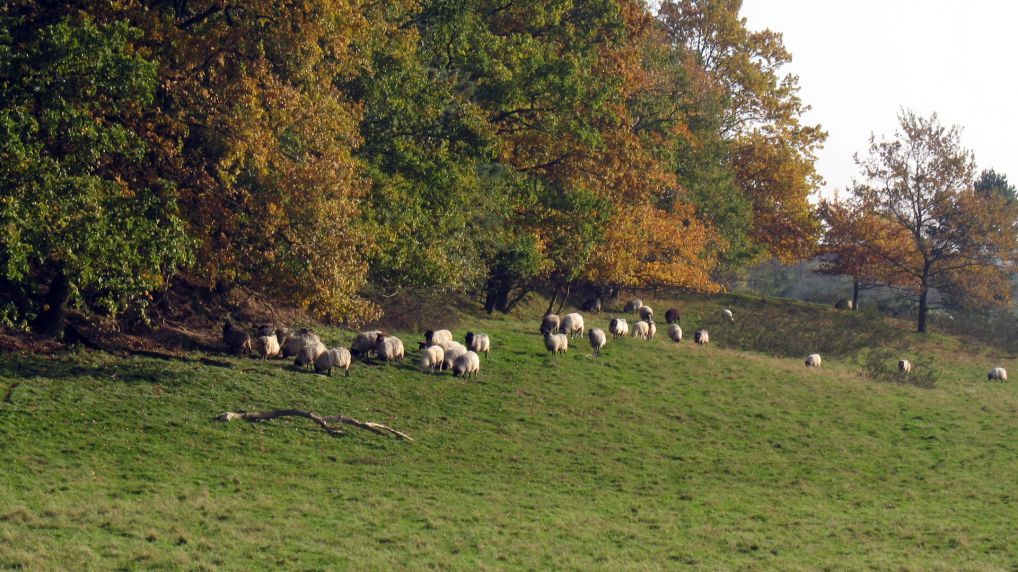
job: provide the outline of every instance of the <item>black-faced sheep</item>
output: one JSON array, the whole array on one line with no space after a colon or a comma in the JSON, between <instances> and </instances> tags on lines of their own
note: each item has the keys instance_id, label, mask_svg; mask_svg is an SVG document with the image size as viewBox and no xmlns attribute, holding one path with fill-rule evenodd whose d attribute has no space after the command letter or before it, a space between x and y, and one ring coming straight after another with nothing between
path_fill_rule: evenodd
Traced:
<instances>
[{"instance_id":1,"label":"black-faced sheep","mask_svg":"<svg viewBox=\"0 0 1018 572\"><path fill-rule=\"evenodd\" d=\"M594 356L599 356L601 349L606 345L607 339L604 331L598 328L592 328L588 334L591 346L592 347Z\"/></svg>"},{"instance_id":2,"label":"black-faced sheep","mask_svg":"<svg viewBox=\"0 0 1018 572\"><path fill-rule=\"evenodd\" d=\"M274 333L271 335L264 335L255 338L254 343L255 352L264 359L277 356L280 352L280 346Z\"/></svg>"},{"instance_id":3,"label":"black-faced sheep","mask_svg":"<svg viewBox=\"0 0 1018 572\"><path fill-rule=\"evenodd\" d=\"M349 377L350 368L352 363L352 355L346 348L338 347L324 352L315 359L314 365L316 373L325 374L331 376L333 368L343 369L345 372L345 377Z\"/></svg>"},{"instance_id":4,"label":"black-faced sheep","mask_svg":"<svg viewBox=\"0 0 1018 572\"><path fill-rule=\"evenodd\" d=\"M623 318L613 318L609 324L609 331L615 339L618 339L629 334L629 326L627 320Z\"/></svg>"},{"instance_id":5,"label":"black-faced sheep","mask_svg":"<svg viewBox=\"0 0 1018 572\"><path fill-rule=\"evenodd\" d=\"M252 343L249 335L241 330L236 328L228 321L223 325L223 340L229 352L235 354L241 354L245 353L250 354L252 350Z\"/></svg>"},{"instance_id":6,"label":"black-faced sheep","mask_svg":"<svg viewBox=\"0 0 1018 572\"><path fill-rule=\"evenodd\" d=\"M544 316L540 328L540 333L543 335L548 333L557 331L560 325L561 321L559 316L555 314L549 313Z\"/></svg>"},{"instance_id":7,"label":"black-faced sheep","mask_svg":"<svg viewBox=\"0 0 1018 572\"><path fill-rule=\"evenodd\" d=\"M648 322L652 320L654 314L653 309L649 306L645 305L640 307L638 311L639 315L641 319Z\"/></svg>"},{"instance_id":8,"label":"black-faced sheep","mask_svg":"<svg viewBox=\"0 0 1018 572\"><path fill-rule=\"evenodd\" d=\"M650 323L643 321L639 321L634 324L632 330L632 337L646 340L650 339Z\"/></svg>"},{"instance_id":9,"label":"black-faced sheep","mask_svg":"<svg viewBox=\"0 0 1018 572\"><path fill-rule=\"evenodd\" d=\"M898 362L898 368L900 373L904 375L910 373L912 369L912 364L908 359L903 359Z\"/></svg>"},{"instance_id":10,"label":"black-faced sheep","mask_svg":"<svg viewBox=\"0 0 1018 572\"><path fill-rule=\"evenodd\" d=\"M433 345L423 349L419 365L422 370L433 372L442 368L445 357L445 351L441 346Z\"/></svg>"},{"instance_id":11,"label":"black-faced sheep","mask_svg":"<svg viewBox=\"0 0 1018 572\"><path fill-rule=\"evenodd\" d=\"M817 368L821 367L822 361L820 354L813 353L809 355L805 360L805 366L812 368Z\"/></svg>"},{"instance_id":12,"label":"black-faced sheep","mask_svg":"<svg viewBox=\"0 0 1018 572\"><path fill-rule=\"evenodd\" d=\"M1007 373L1005 369L1001 367L998 367L991 369L987 376L987 380L992 380L1007 381Z\"/></svg>"},{"instance_id":13,"label":"black-faced sheep","mask_svg":"<svg viewBox=\"0 0 1018 572\"><path fill-rule=\"evenodd\" d=\"M319 341L315 341L302 347L295 358L294 365L303 368L308 368L312 367L319 356L327 351L327 347Z\"/></svg>"},{"instance_id":14,"label":"black-faced sheep","mask_svg":"<svg viewBox=\"0 0 1018 572\"><path fill-rule=\"evenodd\" d=\"M709 344L709 334L707 330L703 329L700 329L694 332L694 343L697 345L704 346Z\"/></svg>"},{"instance_id":15,"label":"black-faced sheep","mask_svg":"<svg viewBox=\"0 0 1018 572\"><path fill-rule=\"evenodd\" d=\"M563 317L559 332L574 338L577 335L582 336L585 330L583 317L578 313L570 313Z\"/></svg>"},{"instance_id":16,"label":"black-faced sheep","mask_svg":"<svg viewBox=\"0 0 1018 572\"><path fill-rule=\"evenodd\" d=\"M425 347L439 344L439 343L453 340L453 336L451 332L443 329L435 331L429 330L425 332L425 341L426 345Z\"/></svg>"},{"instance_id":17,"label":"black-faced sheep","mask_svg":"<svg viewBox=\"0 0 1018 572\"><path fill-rule=\"evenodd\" d=\"M557 334L549 332L544 335L544 340L545 346L548 351L556 354L561 353L565 353L568 349L568 337L564 334Z\"/></svg>"},{"instance_id":18,"label":"black-faced sheep","mask_svg":"<svg viewBox=\"0 0 1018 572\"><path fill-rule=\"evenodd\" d=\"M678 324L674 324L674 323L669 326L668 331L668 337L673 341L677 343L682 342L682 330Z\"/></svg>"},{"instance_id":19,"label":"black-faced sheep","mask_svg":"<svg viewBox=\"0 0 1018 572\"><path fill-rule=\"evenodd\" d=\"M634 298L625 304L623 311L626 312L635 312L639 310L643 305L642 300L638 298Z\"/></svg>"},{"instance_id":20,"label":"black-faced sheep","mask_svg":"<svg viewBox=\"0 0 1018 572\"><path fill-rule=\"evenodd\" d=\"M674 308L671 308L666 311L665 315L666 323L669 324L676 324L680 322L680 314L678 310Z\"/></svg>"},{"instance_id":21,"label":"black-faced sheep","mask_svg":"<svg viewBox=\"0 0 1018 572\"><path fill-rule=\"evenodd\" d=\"M370 353L374 352L379 334L384 334L383 330L371 330L359 332L351 343L350 351L353 356L366 358L370 357Z\"/></svg>"},{"instance_id":22,"label":"black-faced sheep","mask_svg":"<svg viewBox=\"0 0 1018 572\"><path fill-rule=\"evenodd\" d=\"M852 300L845 298L838 300L835 304L835 308L839 310L852 310L854 306Z\"/></svg>"},{"instance_id":23,"label":"black-faced sheep","mask_svg":"<svg viewBox=\"0 0 1018 572\"><path fill-rule=\"evenodd\" d=\"M734 318L733 314L731 310L726 308L721 311L721 315L730 322L734 324Z\"/></svg>"},{"instance_id":24,"label":"black-faced sheep","mask_svg":"<svg viewBox=\"0 0 1018 572\"><path fill-rule=\"evenodd\" d=\"M590 312L596 314L600 312L602 307L602 303L600 298L591 299L585 300L581 306L581 310L586 312Z\"/></svg>"},{"instance_id":25,"label":"black-faced sheep","mask_svg":"<svg viewBox=\"0 0 1018 572\"><path fill-rule=\"evenodd\" d=\"M480 363L478 355L474 351L469 351L464 354L456 358L452 368L454 376L462 376L468 378L476 376L479 371Z\"/></svg>"},{"instance_id":26,"label":"black-faced sheep","mask_svg":"<svg viewBox=\"0 0 1018 572\"><path fill-rule=\"evenodd\" d=\"M310 345L321 344L320 338L305 327L287 336L281 348L282 357L286 358L297 356L304 347Z\"/></svg>"},{"instance_id":27,"label":"black-faced sheep","mask_svg":"<svg viewBox=\"0 0 1018 572\"><path fill-rule=\"evenodd\" d=\"M490 339L488 335L484 333L480 333L468 332L465 337L466 347L471 351L478 353L485 353L486 357L490 356Z\"/></svg>"},{"instance_id":28,"label":"black-faced sheep","mask_svg":"<svg viewBox=\"0 0 1018 572\"><path fill-rule=\"evenodd\" d=\"M392 361L402 361L405 355L405 351L403 343L399 338L392 336L388 336L383 333L379 333L376 338L376 344L374 350L377 358L382 360L387 364Z\"/></svg>"}]
</instances>

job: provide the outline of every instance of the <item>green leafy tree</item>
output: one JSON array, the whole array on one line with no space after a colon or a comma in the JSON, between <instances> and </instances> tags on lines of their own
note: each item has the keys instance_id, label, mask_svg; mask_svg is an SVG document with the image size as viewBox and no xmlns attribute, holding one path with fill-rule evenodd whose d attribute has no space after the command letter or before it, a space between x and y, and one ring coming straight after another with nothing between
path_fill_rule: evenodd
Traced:
<instances>
[{"instance_id":1,"label":"green leafy tree","mask_svg":"<svg viewBox=\"0 0 1018 572\"><path fill-rule=\"evenodd\" d=\"M137 53L133 47L141 32L121 21L100 25L86 17L63 17L54 22L35 10L0 11L0 147L0 275L7 286L18 286L27 298L17 307L5 309L8 320L28 317L37 312L36 328L47 335L62 336L68 300L77 299L85 309L115 313L148 291L163 286L167 276L189 260L190 246L178 213L173 186L149 172L147 146L142 138L147 108L152 105L157 81L156 64Z\"/></svg>"}]
</instances>

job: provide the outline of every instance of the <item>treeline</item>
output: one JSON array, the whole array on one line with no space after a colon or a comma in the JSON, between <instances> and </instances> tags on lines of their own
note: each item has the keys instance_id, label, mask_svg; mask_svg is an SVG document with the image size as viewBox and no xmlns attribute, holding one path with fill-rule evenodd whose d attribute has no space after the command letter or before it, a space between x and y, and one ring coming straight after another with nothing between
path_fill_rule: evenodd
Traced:
<instances>
[{"instance_id":1,"label":"treeline","mask_svg":"<svg viewBox=\"0 0 1018 572\"><path fill-rule=\"evenodd\" d=\"M640 0L398 0L383 2L324 0L125 0L114 2L10 0L0 7L0 281L3 321L55 331L67 300L83 309L112 315L141 304L181 271L212 286L243 285L332 321L357 323L380 314L369 294L437 289L486 293L488 310L508 311L521 294L539 286L591 285L606 290L642 285L676 286L701 291L717 291L716 272L767 257L794 261L812 253L821 229L807 198L818 184L813 154L826 136L818 126L804 125L796 78L779 72L790 57L776 32L752 32L739 17L740 0L685 0L650 6Z\"/></svg>"}]
</instances>

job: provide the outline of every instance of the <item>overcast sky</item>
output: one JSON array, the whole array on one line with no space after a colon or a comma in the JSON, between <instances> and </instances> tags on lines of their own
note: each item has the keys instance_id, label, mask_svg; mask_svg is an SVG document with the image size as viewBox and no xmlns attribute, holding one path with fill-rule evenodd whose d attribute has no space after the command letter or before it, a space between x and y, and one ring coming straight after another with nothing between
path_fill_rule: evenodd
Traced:
<instances>
[{"instance_id":1,"label":"overcast sky","mask_svg":"<svg viewBox=\"0 0 1018 572\"><path fill-rule=\"evenodd\" d=\"M826 181L825 197L849 185L858 172L851 156L866 150L870 133L891 136L896 131L898 110L904 106L925 115L936 112L943 123L963 126L962 143L974 152L978 168L992 168L1007 175L1011 183L1018 183L1018 115L1012 102L1018 100L1018 80L1014 63L1018 55L1018 3L1010 0L970 0L966 2L932 0L743 0L742 14L751 30L767 28L781 33L794 61L785 70L799 76L802 100L814 108L806 119L821 124L830 134L817 166Z\"/></svg>"}]
</instances>

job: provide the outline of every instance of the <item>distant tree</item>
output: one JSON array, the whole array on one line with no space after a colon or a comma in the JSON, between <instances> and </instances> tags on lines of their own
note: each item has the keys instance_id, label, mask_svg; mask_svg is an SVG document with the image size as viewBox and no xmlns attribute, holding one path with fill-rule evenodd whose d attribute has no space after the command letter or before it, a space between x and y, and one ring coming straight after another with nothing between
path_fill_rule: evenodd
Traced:
<instances>
[{"instance_id":1,"label":"distant tree","mask_svg":"<svg viewBox=\"0 0 1018 572\"><path fill-rule=\"evenodd\" d=\"M880 241L866 241L869 252L882 260L887 272L909 282L918 299L918 332L926 332L930 291L935 288L963 292L966 296L994 304L1004 304L1010 299L1007 272L1018 254L1017 210L1015 204L999 193L984 193L974 187L974 160L971 152L960 145L960 127L943 127L936 116L922 117L911 111L904 111L899 115L900 129L894 139L879 142L872 136L868 156L856 158L864 180L852 188L852 194L859 205L908 236L908 249L885 249Z\"/></svg>"},{"instance_id":2,"label":"distant tree","mask_svg":"<svg viewBox=\"0 0 1018 572\"><path fill-rule=\"evenodd\" d=\"M1013 185L1009 183L1006 176L991 169L987 170L983 170L979 177L974 184L975 190L980 192L989 197L995 195L1003 198L1010 202L1018 201L1018 193Z\"/></svg>"},{"instance_id":3,"label":"distant tree","mask_svg":"<svg viewBox=\"0 0 1018 572\"><path fill-rule=\"evenodd\" d=\"M13 12L0 11L0 140L0 288L26 293L27 301L0 309L8 322L33 318L38 332L61 338L69 301L78 300L81 308L115 314L150 290L161 287L178 266L190 259L190 246L175 201L173 185L152 174L142 134L147 129L145 107L152 104L157 84L157 65L138 54L132 45L141 33L124 22L100 24L83 16L52 17L27 8ZM0 303L12 304L5 293Z\"/></svg>"}]
</instances>

